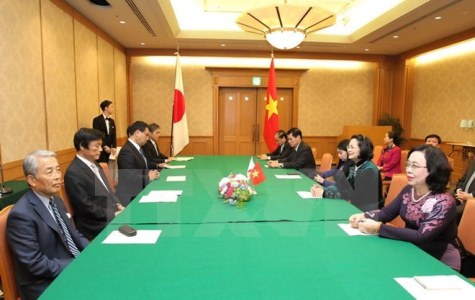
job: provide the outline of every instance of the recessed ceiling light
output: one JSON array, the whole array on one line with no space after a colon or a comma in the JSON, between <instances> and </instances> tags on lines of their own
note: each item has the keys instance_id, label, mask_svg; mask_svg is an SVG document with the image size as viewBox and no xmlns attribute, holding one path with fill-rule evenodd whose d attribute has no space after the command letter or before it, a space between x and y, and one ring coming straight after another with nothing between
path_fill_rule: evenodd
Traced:
<instances>
[{"instance_id":1,"label":"recessed ceiling light","mask_svg":"<svg viewBox=\"0 0 475 300\"><path fill-rule=\"evenodd\" d=\"M88 1L95 5L103 7L111 7L110 3L106 0L90 0Z\"/></svg>"},{"instance_id":2,"label":"recessed ceiling light","mask_svg":"<svg viewBox=\"0 0 475 300\"><path fill-rule=\"evenodd\" d=\"M146 43L145 42L141 42L140 45L145 45Z\"/></svg>"},{"instance_id":3,"label":"recessed ceiling light","mask_svg":"<svg viewBox=\"0 0 475 300\"><path fill-rule=\"evenodd\" d=\"M441 20L443 18L441 16L437 16L433 19L437 20Z\"/></svg>"},{"instance_id":4,"label":"recessed ceiling light","mask_svg":"<svg viewBox=\"0 0 475 300\"><path fill-rule=\"evenodd\" d=\"M226 47L226 44L223 43L219 46L223 47Z\"/></svg>"},{"instance_id":5,"label":"recessed ceiling light","mask_svg":"<svg viewBox=\"0 0 475 300\"><path fill-rule=\"evenodd\" d=\"M371 49L367 48L363 50L366 51L366 52L370 50Z\"/></svg>"},{"instance_id":6,"label":"recessed ceiling light","mask_svg":"<svg viewBox=\"0 0 475 300\"><path fill-rule=\"evenodd\" d=\"M400 37L398 35L394 35L393 38L396 39Z\"/></svg>"},{"instance_id":7,"label":"recessed ceiling light","mask_svg":"<svg viewBox=\"0 0 475 300\"><path fill-rule=\"evenodd\" d=\"M122 20L118 22L121 24L125 24L127 22Z\"/></svg>"}]
</instances>

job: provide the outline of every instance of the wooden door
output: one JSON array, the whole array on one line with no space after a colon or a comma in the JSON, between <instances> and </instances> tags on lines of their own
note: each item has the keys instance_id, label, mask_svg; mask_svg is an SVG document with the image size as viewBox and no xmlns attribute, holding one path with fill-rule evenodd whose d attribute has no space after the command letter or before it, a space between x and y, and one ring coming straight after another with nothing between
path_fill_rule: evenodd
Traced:
<instances>
[{"instance_id":1,"label":"wooden door","mask_svg":"<svg viewBox=\"0 0 475 300\"><path fill-rule=\"evenodd\" d=\"M269 152L264 141L263 136L264 117L266 98L266 88L220 88L219 93L219 111L218 119L219 155L253 155ZM292 89L278 89L278 106L280 129L288 130L292 123Z\"/></svg>"}]
</instances>

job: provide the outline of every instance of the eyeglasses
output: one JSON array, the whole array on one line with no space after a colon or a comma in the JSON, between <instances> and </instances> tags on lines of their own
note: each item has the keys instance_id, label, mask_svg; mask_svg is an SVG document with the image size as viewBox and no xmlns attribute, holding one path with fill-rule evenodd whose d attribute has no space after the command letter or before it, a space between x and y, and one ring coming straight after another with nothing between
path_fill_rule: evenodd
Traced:
<instances>
[{"instance_id":1,"label":"eyeglasses","mask_svg":"<svg viewBox=\"0 0 475 300\"><path fill-rule=\"evenodd\" d=\"M423 168L427 168L427 166L421 166L415 163L416 162L407 161L405 165L407 170L407 168L409 168L413 171Z\"/></svg>"}]
</instances>

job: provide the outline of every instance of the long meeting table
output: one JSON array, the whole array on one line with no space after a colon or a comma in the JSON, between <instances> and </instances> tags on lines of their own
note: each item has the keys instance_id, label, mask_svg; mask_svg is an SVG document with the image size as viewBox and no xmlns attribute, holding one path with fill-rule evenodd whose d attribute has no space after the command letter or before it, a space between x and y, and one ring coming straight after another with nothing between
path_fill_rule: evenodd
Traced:
<instances>
[{"instance_id":1,"label":"long meeting table","mask_svg":"<svg viewBox=\"0 0 475 300\"><path fill-rule=\"evenodd\" d=\"M175 162L174 165L187 165L185 169L164 170L159 180L149 184L124 211L109 224L105 229L60 275L44 293L41 299L363 299L413 299L396 281L394 277L411 277L417 275L452 275L457 273L410 243L370 236L348 236L337 224L347 223L348 216L360 210L346 201L335 199L301 199L295 191L308 190L313 182L302 175L301 179L276 179L275 174L287 174L287 169L264 169L267 180L256 188L258 194L242 209L224 204L218 199L217 185L220 179L231 172L245 174L250 157L197 157L188 162ZM160 236L154 244L103 244L104 240L122 224L128 224L139 230L161 230ZM184 190L176 203L139 203L140 198L152 191L159 190ZM185 182L166 182L167 176L180 176L187 175Z\"/></svg>"}]
</instances>

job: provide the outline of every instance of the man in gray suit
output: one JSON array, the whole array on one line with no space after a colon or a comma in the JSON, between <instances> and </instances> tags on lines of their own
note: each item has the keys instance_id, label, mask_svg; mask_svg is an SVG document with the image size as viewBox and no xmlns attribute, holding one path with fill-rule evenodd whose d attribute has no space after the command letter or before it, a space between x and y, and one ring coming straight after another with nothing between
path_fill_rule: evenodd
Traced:
<instances>
[{"instance_id":1,"label":"man in gray suit","mask_svg":"<svg viewBox=\"0 0 475 300\"><path fill-rule=\"evenodd\" d=\"M15 205L12 209L7 220L7 240L11 250L14 264L16 283L22 299L37 299L49 285L88 244L88 240L77 231L71 223L62 200L56 194L61 186L61 169L53 151L39 150L28 155L23 162L23 169L30 189Z\"/></svg>"}]
</instances>

